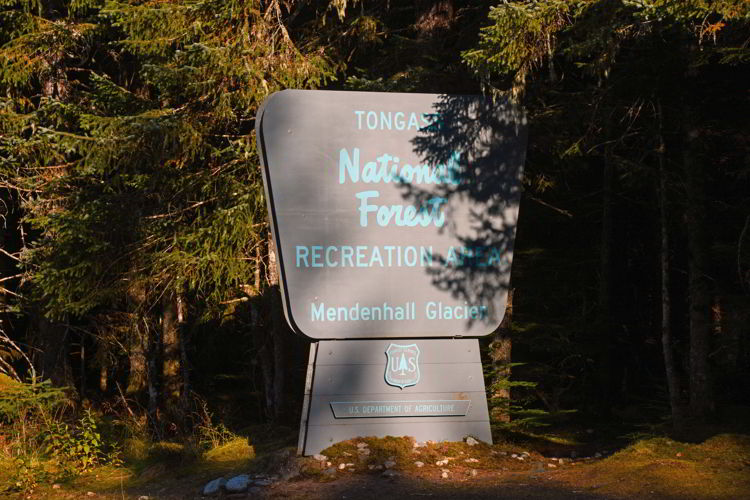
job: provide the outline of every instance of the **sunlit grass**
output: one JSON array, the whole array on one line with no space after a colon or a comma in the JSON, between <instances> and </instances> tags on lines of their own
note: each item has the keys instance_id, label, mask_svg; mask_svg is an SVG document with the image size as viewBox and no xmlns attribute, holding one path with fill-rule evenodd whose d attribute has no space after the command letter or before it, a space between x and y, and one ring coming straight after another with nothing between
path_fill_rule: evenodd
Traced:
<instances>
[{"instance_id":1,"label":"sunlit grass","mask_svg":"<svg viewBox=\"0 0 750 500\"><path fill-rule=\"evenodd\" d=\"M750 498L750 435L724 434L709 439L699 444L686 443L664 438L652 438L638 441L604 460L583 468L580 473L565 479L579 486L588 486L602 492L632 497L654 494L679 498L708 499L728 499Z\"/></svg>"}]
</instances>

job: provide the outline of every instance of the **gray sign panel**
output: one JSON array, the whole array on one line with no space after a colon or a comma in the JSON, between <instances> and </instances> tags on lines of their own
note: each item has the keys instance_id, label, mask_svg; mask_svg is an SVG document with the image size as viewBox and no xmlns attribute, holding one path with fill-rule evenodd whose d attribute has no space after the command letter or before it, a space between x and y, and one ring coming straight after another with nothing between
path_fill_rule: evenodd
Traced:
<instances>
[{"instance_id":1,"label":"gray sign panel","mask_svg":"<svg viewBox=\"0 0 750 500\"><path fill-rule=\"evenodd\" d=\"M525 148L525 118L514 106L474 96L285 90L268 97L259 114L256 127L264 168L264 178L283 284L285 315L293 329L316 339L366 338L406 338L488 334L499 325L505 310Z\"/></svg>"}]
</instances>

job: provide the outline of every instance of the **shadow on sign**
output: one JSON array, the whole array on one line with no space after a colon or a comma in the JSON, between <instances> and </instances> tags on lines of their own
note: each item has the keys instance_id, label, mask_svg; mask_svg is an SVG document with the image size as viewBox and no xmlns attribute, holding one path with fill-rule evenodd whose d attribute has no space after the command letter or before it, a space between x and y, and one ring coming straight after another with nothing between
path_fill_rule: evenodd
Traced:
<instances>
[{"instance_id":1,"label":"shadow on sign","mask_svg":"<svg viewBox=\"0 0 750 500\"><path fill-rule=\"evenodd\" d=\"M439 118L437 122L421 130L418 136L412 140L414 150L424 162L435 165L448 163L456 153L460 153L460 166L457 182L428 185L401 184L402 196L418 206L430 198L439 197L445 198L448 209L458 201L469 201L474 208L469 212L470 224L463 224L460 231L456 224L447 224L440 230L449 232L466 249L462 255L433 255L441 265L426 268L435 287L450 292L453 297L471 304L491 302L500 298L499 303L505 305L510 282L510 270L521 189L521 178L526 148L526 119L523 111L506 101L497 102L478 96L442 96L434 106L434 112ZM505 312L501 310L491 310L491 321L500 322ZM470 325L474 319L466 318Z\"/></svg>"}]
</instances>

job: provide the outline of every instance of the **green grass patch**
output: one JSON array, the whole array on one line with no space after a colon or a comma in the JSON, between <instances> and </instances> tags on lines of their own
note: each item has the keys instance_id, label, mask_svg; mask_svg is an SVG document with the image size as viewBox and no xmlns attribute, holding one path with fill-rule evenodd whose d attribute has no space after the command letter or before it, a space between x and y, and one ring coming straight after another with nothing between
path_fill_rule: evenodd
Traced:
<instances>
[{"instance_id":1,"label":"green grass patch","mask_svg":"<svg viewBox=\"0 0 750 500\"><path fill-rule=\"evenodd\" d=\"M697 444L677 441L666 438L655 438L638 441L609 457L586 468L584 478L602 485L613 493L635 497L653 493L677 498L710 499L725 499L750 498L750 436L735 434L722 434Z\"/></svg>"},{"instance_id":2,"label":"green grass patch","mask_svg":"<svg viewBox=\"0 0 750 500\"><path fill-rule=\"evenodd\" d=\"M248 438L237 437L222 445L208 451L204 455L203 460L210 463L245 463L255 458L255 450L249 443Z\"/></svg>"}]
</instances>

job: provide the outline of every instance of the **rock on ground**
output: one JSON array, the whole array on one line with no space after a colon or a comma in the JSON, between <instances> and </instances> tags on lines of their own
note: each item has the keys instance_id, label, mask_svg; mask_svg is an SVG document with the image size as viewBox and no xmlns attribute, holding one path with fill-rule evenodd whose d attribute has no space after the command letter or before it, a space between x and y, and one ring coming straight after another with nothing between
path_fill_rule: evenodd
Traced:
<instances>
[{"instance_id":1,"label":"rock on ground","mask_svg":"<svg viewBox=\"0 0 750 500\"><path fill-rule=\"evenodd\" d=\"M243 492L250 486L251 482L250 478L247 474L244 474L233 477L226 482L225 487L228 492L233 493L238 493Z\"/></svg>"},{"instance_id":2,"label":"rock on ground","mask_svg":"<svg viewBox=\"0 0 750 500\"><path fill-rule=\"evenodd\" d=\"M226 480L223 478L219 478L214 480L213 480L206 484L203 489L203 495L214 495L219 493L222 487L226 484Z\"/></svg>"}]
</instances>

